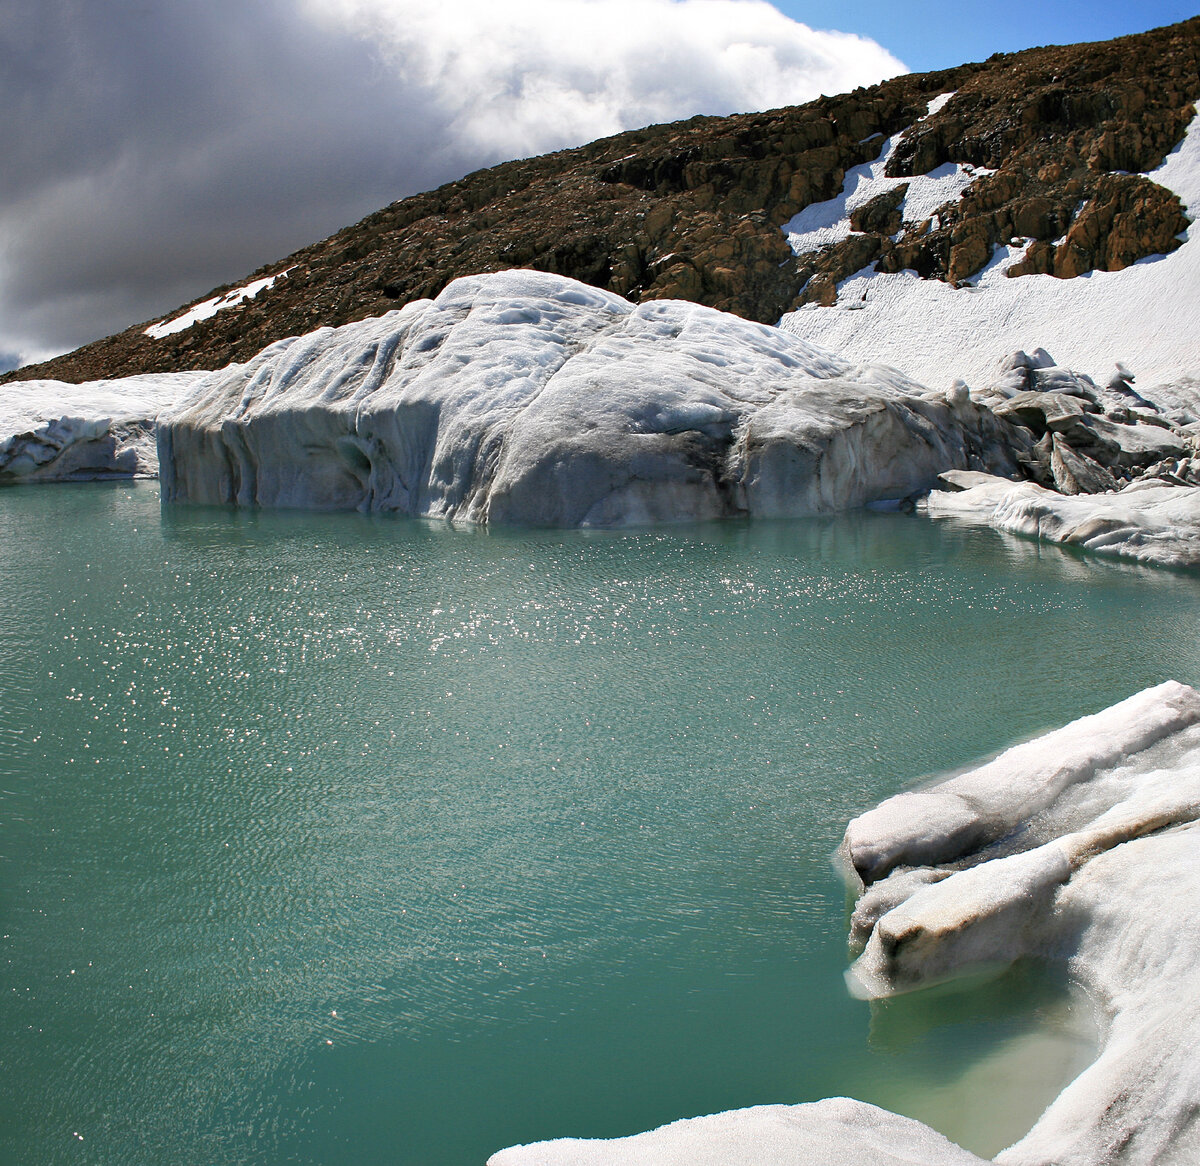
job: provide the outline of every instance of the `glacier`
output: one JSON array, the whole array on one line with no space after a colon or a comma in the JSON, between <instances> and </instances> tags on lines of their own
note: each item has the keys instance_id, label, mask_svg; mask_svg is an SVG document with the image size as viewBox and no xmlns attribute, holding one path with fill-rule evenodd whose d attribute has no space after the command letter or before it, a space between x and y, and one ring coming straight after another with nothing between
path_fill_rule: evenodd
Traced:
<instances>
[{"instance_id":1,"label":"glacier","mask_svg":"<svg viewBox=\"0 0 1200 1166\"><path fill-rule=\"evenodd\" d=\"M1169 680L1104 710L1013 748L981 766L922 789L900 793L848 823L839 855L859 895L851 921L851 942L859 954L847 977L857 995L877 999L1027 956L1063 960L1100 1015L1100 1046L1095 1060L1053 1101L1027 1135L992 1159L999 1166L1130 1166L1193 1162L1200 1158L1200 1070L1193 1051L1200 1036L1200 1004L1193 989L1200 930L1193 907L1200 893L1200 691ZM845 1163L849 1166L890 1166L894 1163L966 1166L984 1161L916 1122L846 1098L792 1106L771 1105L688 1119L631 1137L607 1140L561 1139L498 1151L488 1166L653 1166Z\"/></svg>"},{"instance_id":2,"label":"glacier","mask_svg":"<svg viewBox=\"0 0 1200 1166\"><path fill-rule=\"evenodd\" d=\"M1030 435L959 392L933 393L892 368L848 361L770 327L680 300L633 304L611 293L547 273L518 270L458 279L432 301L418 301L383 316L275 343L250 361L212 374L185 404L162 418L158 432L163 497L166 501L392 512L457 521L567 527L600 527L745 515L772 517L826 513L922 492L947 468L1013 475Z\"/></svg>"},{"instance_id":3,"label":"glacier","mask_svg":"<svg viewBox=\"0 0 1200 1166\"><path fill-rule=\"evenodd\" d=\"M918 502L918 509L932 517L986 525L1005 532L1159 566L1183 568L1200 567L1200 486L1170 484L1158 478L1139 478L1120 490L1094 494L1063 495L1030 482L1015 482L989 474L950 472L942 477L954 489L936 489Z\"/></svg>"}]
</instances>

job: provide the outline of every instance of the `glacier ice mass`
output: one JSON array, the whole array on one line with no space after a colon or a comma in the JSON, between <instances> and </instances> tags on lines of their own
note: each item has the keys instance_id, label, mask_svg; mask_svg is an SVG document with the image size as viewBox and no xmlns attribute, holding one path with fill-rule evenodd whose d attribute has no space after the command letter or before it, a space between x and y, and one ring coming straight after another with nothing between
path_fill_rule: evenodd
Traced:
<instances>
[{"instance_id":1,"label":"glacier ice mass","mask_svg":"<svg viewBox=\"0 0 1200 1166\"><path fill-rule=\"evenodd\" d=\"M656 301L638 304L563 277L530 271L512 271L457 279L435 300L414 302L395 313L273 344L248 363L214 373L191 399L159 424L162 494L167 501L383 511L467 521L574 527L708 519L729 515L784 516L831 512L919 492L952 467L1016 475L1016 456L1029 445L1028 435L962 394L932 393L891 368L853 364L780 331L688 302Z\"/></svg>"},{"instance_id":2,"label":"glacier ice mass","mask_svg":"<svg viewBox=\"0 0 1200 1166\"><path fill-rule=\"evenodd\" d=\"M954 489L933 491L918 504L929 516L981 523L1006 532L1160 566L1193 568L1200 565L1200 487L1170 484L1155 478L1140 478L1119 491L1065 496L1030 482L1015 482L987 474L949 472L944 479Z\"/></svg>"},{"instance_id":3,"label":"glacier ice mass","mask_svg":"<svg viewBox=\"0 0 1200 1166\"><path fill-rule=\"evenodd\" d=\"M10 382L0 394L0 483L72 481L108 478L151 477L157 476L156 419L161 410L175 405L207 374L192 372L153 374L75 384L46 380Z\"/></svg>"},{"instance_id":4,"label":"glacier ice mass","mask_svg":"<svg viewBox=\"0 0 1200 1166\"><path fill-rule=\"evenodd\" d=\"M849 824L841 850L847 869L861 890L851 923L852 939L862 951L849 974L860 995L878 998L1025 955L1063 959L1103 1016L1098 1057L1053 1102L1026 1136L992 1159L1000 1166L1145 1166L1200 1161L1200 1069L1193 1050L1200 1035L1200 1004L1193 987L1200 935L1194 905L1200 894L1200 691L1170 680L1025 744L970 772L888 799ZM918 1123L845 1098L794 1106L765 1106L681 1121L641 1135L604 1141L563 1139L510 1148L493 1155L489 1166L665 1166L710 1162L733 1166L778 1162L886 1166L891 1163L968 1164L982 1161Z\"/></svg>"}]
</instances>

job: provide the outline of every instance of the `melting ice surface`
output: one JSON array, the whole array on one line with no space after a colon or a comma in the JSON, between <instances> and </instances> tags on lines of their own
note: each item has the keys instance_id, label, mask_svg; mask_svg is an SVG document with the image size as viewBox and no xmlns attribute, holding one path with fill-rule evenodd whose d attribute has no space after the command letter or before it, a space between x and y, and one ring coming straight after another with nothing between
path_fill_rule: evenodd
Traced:
<instances>
[{"instance_id":1,"label":"melting ice surface","mask_svg":"<svg viewBox=\"0 0 1200 1166\"><path fill-rule=\"evenodd\" d=\"M8 1034L0 1077L0 1161L478 1163L502 1146L562 1135L616 1137L697 1113L846 1094L912 1114L985 1154L1018 1137L1077 1068L1079 1006L1029 966L974 990L865 1005L844 992L846 901L828 860L848 820L921 775L955 768L1164 679L1200 680L1200 598L1194 579L893 515L614 533L478 531L363 516L160 509L153 484L7 489L0 497L0 988Z\"/></svg>"}]
</instances>

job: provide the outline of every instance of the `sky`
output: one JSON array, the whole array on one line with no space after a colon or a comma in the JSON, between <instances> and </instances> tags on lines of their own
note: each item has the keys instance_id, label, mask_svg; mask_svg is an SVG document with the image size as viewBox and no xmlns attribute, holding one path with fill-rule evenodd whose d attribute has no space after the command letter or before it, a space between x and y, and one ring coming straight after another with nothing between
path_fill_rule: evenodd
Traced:
<instances>
[{"instance_id":1,"label":"sky","mask_svg":"<svg viewBox=\"0 0 1200 1166\"><path fill-rule=\"evenodd\" d=\"M910 70L924 71L1040 44L1102 39L1188 18L1200 9L1199 0L1006 0L940 0L939 4L858 0L410 0L0 0L0 358L0 370L62 352L137 322L148 321L403 197L505 159L563 148L628 128L691 116L773 108L847 90Z\"/></svg>"}]
</instances>

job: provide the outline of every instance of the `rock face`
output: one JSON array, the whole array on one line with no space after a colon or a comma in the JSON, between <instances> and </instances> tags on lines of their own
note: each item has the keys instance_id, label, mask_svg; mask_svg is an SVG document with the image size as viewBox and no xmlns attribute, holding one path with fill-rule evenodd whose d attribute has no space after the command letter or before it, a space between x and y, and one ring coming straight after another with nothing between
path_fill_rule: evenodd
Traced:
<instances>
[{"instance_id":1,"label":"rock face","mask_svg":"<svg viewBox=\"0 0 1200 1166\"><path fill-rule=\"evenodd\" d=\"M1172 680L1009 751L982 767L928 788L895 796L848 824L841 853L861 893L852 918L852 940L861 952L850 973L860 995L882 997L1027 955L1062 959L1106 1016L1096 1061L1061 1093L1026 1136L993 1159L1000 1166L1133 1166L1193 1162L1200 1156L1200 1078L1193 1049L1200 1034L1200 1006L1193 988L1200 933L1193 908L1200 891L1200 692ZM836 1162L864 1166L911 1163L977 1166L982 1161L917 1123L844 1098L808 1105L766 1106L681 1121L645 1134L607 1141L563 1139L504 1150L490 1158L490 1166L669 1166Z\"/></svg>"},{"instance_id":2,"label":"rock face","mask_svg":"<svg viewBox=\"0 0 1200 1166\"><path fill-rule=\"evenodd\" d=\"M993 259L994 247L1024 240L1013 274L1046 271L1062 276L1122 268L1145 256L1171 251L1186 223L1179 197L1140 173L1157 167L1181 138L1200 90L1200 18L1107 43L1030 50L931 74L908 76L796 108L650 127L536 159L510 162L391 205L350 228L202 298L190 307L226 300L230 305L182 330L149 335L144 324L20 374L80 380L159 370L220 368L286 336L358 320L439 292L459 276L524 266L576 278L635 301L682 298L772 323L803 302L829 303L838 281L869 264L953 283L973 277ZM848 172L877 158L886 140L895 139L885 167L894 187L855 212L853 233L823 252L793 256L780 228L805 208L837 197ZM972 180L921 214L899 212L904 182L969 168ZM249 299L231 295L288 269L288 276ZM955 98L927 116L931 100L952 91Z\"/></svg>"},{"instance_id":3,"label":"rock face","mask_svg":"<svg viewBox=\"0 0 1200 1166\"><path fill-rule=\"evenodd\" d=\"M156 417L162 409L177 404L201 377L200 373L156 374L76 385L49 381L19 382L9 385L0 400L0 484L71 481L110 478L151 477L157 476Z\"/></svg>"},{"instance_id":4,"label":"rock face","mask_svg":"<svg viewBox=\"0 0 1200 1166\"><path fill-rule=\"evenodd\" d=\"M468 521L583 526L704 519L740 514L771 516L824 513L915 493L952 466L1016 473L1014 452L1030 445L1026 434L973 402L929 393L894 370L850 364L773 329L695 305L664 300L640 305L562 277L521 271L460 279L436 298L375 319L278 343L248 363L211 375L188 405L161 422L158 441L165 501L388 511Z\"/></svg>"}]
</instances>

